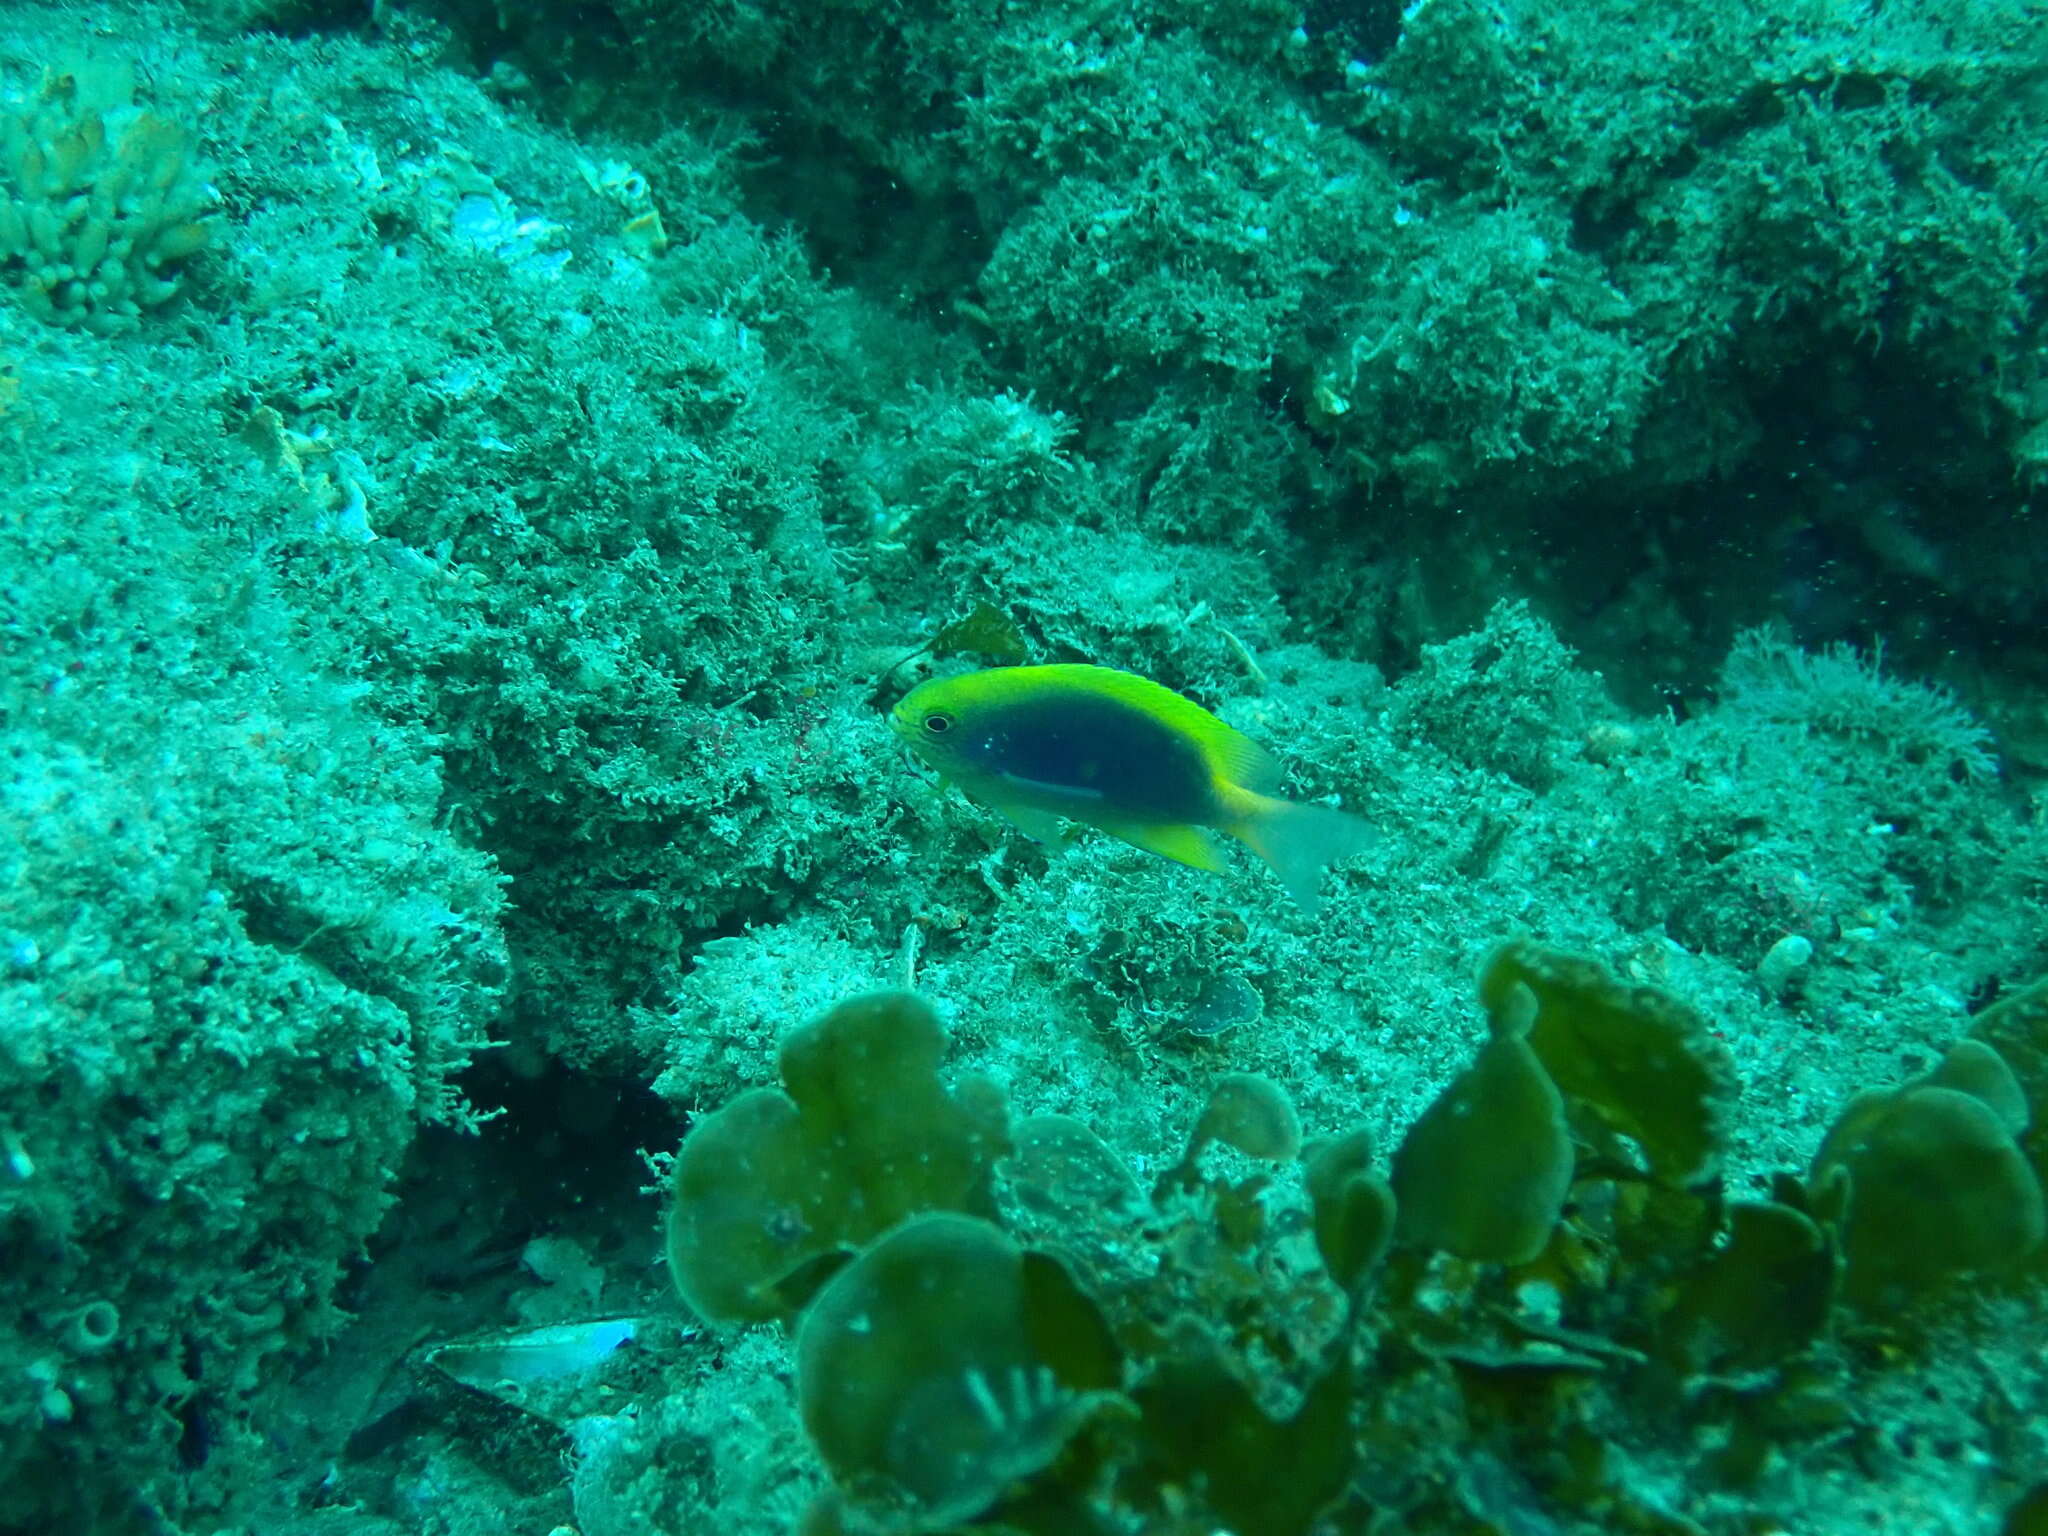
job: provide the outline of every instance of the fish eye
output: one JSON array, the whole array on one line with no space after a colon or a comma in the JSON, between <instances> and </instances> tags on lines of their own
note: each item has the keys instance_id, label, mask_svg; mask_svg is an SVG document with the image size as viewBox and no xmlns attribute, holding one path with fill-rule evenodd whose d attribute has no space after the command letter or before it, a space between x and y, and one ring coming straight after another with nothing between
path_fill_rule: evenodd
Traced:
<instances>
[{"instance_id":1,"label":"fish eye","mask_svg":"<svg viewBox=\"0 0 2048 1536\"><path fill-rule=\"evenodd\" d=\"M923 725L926 732L936 735L946 734L952 727L955 721L951 715L941 712L934 712L924 716Z\"/></svg>"}]
</instances>

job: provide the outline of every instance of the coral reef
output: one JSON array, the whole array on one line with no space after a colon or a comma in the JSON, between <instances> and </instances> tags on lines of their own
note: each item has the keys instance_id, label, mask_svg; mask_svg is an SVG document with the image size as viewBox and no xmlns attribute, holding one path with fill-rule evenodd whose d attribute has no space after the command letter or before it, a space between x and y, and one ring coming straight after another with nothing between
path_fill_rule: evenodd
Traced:
<instances>
[{"instance_id":1,"label":"coral reef","mask_svg":"<svg viewBox=\"0 0 2048 1536\"><path fill-rule=\"evenodd\" d=\"M30 0L0 9L0 1212L7 1239L0 1527L102 1533L767 1532L964 1522L1013 1528L1759 1531L1775 1521L1975 1536L2040 1519L2043 1184L2048 750L2039 501L2048 450L2039 23L2023 0L1654 13L1601 0L1162 4L662 0ZM925 678L1013 661L1104 663L1160 680L1274 750L1292 799L1342 804L1378 829L1305 917L1246 864L1198 875L1094 835L1039 845L931 790L888 746L887 709Z\"/></svg>"},{"instance_id":2,"label":"coral reef","mask_svg":"<svg viewBox=\"0 0 2048 1536\"><path fill-rule=\"evenodd\" d=\"M0 1416L0 1525L84 1530L165 1519L234 1485L221 1456L284 1358L333 1337L347 1319L336 1301L344 1274L389 1210L399 1169L421 1127L471 1119L455 1077L487 1039L509 978L501 876L440 821L446 782L427 732L377 716L328 631L306 631L236 533L191 510L200 493L185 467L102 454L124 413L148 409L134 376L78 381L31 362L0 459L12 495L0 534L0 617L9 649L0 718L0 1211L10 1253L0 1366L19 1387Z\"/></svg>"}]
</instances>

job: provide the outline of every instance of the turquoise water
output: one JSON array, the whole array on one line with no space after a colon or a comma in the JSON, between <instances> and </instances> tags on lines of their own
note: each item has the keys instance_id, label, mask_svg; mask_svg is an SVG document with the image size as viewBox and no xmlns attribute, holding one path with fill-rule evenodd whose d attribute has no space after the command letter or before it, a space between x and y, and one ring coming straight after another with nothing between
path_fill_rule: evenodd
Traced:
<instances>
[{"instance_id":1,"label":"turquoise water","mask_svg":"<svg viewBox=\"0 0 2048 1536\"><path fill-rule=\"evenodd\" d=\"M2034 4L1639 9L1611 3L770 3L0 4L0 1373L0 1530L45 1533L751 1532L2030 1533L2048 1527L2042 1178L2048 1170L2048 725L2041 480L2048 458L2048 36ZM904 751L889 712L920 681L1020 663L1092 663L1158 682L1200 708L1014 757L1078 776L1011 794ZM1258 857L1254 791L1362 819L1303 904ZM1101 802L1092 747L1130 785L1159 750L1192 822L1147 824Z\"/></svg>"}]
</instances>

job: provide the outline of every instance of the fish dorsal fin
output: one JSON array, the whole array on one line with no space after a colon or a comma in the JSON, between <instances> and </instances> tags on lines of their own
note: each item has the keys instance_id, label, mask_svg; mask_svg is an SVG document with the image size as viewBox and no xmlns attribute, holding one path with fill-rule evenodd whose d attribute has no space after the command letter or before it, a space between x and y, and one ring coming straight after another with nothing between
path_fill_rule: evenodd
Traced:
<instances>
[{"instance_id":1,"label":"fish dorsal fin","mask_svg":"<svg viewBox=\"0 0 2048 1536\"><path fill-rule=\"evenodd\" d=\"M1262 795L1278 790L1283 776L1279 763L1264 748L1199 705L1163 685L1133 673L1089 664L1057 664L1013 670L1043 675L1045 681L1084 690L1138 709L1197 745L1212 772L1225 781Z\"/></svg>"}]
</instances>

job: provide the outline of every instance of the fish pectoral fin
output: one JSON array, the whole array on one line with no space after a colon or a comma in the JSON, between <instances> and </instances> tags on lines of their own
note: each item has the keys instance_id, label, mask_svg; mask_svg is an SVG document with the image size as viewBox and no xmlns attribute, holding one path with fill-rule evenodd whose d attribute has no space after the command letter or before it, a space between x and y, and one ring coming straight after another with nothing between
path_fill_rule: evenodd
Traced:
<instances>
[{"instance_id":1,"label":"fish pectoral fin","mask_svg":"<svg viewBox=\"0 0 2048 1536\"><path fill-rule=\"evenodd\" d=\"M1059 846L1065 842L1063 819L1056 813L1033 806L1010 803L999 803L994 808L1020 832L1038 842Z\"/></svg>"},{"instance_id":2,"label":"fish pectoral fin","mask_svg":"<svg viewBox=\"0 0 2048 1536\"><path fill-rule=\"evenodd\" d=\"M996 775L997 780L1006 791L1032 794L1062 802L1071 802L1078 806L1098 805L1105 797L1100 789L1039 780L1005 771Z\"/></svg>"},{"instance_id":3,"label":"fish pectoral fin","mask_svg":"<svg viewBox=\"0 0 2048 1536\"><path fill-rule=\"evenodd\" d=\"M1140 848L1185 865L1209 871L1221 871L1226 865L1220 845L1207 828L1196 824L1158 824L1098 820L1091 823L1107 833Z\"/></svg>"}]
</instances>

